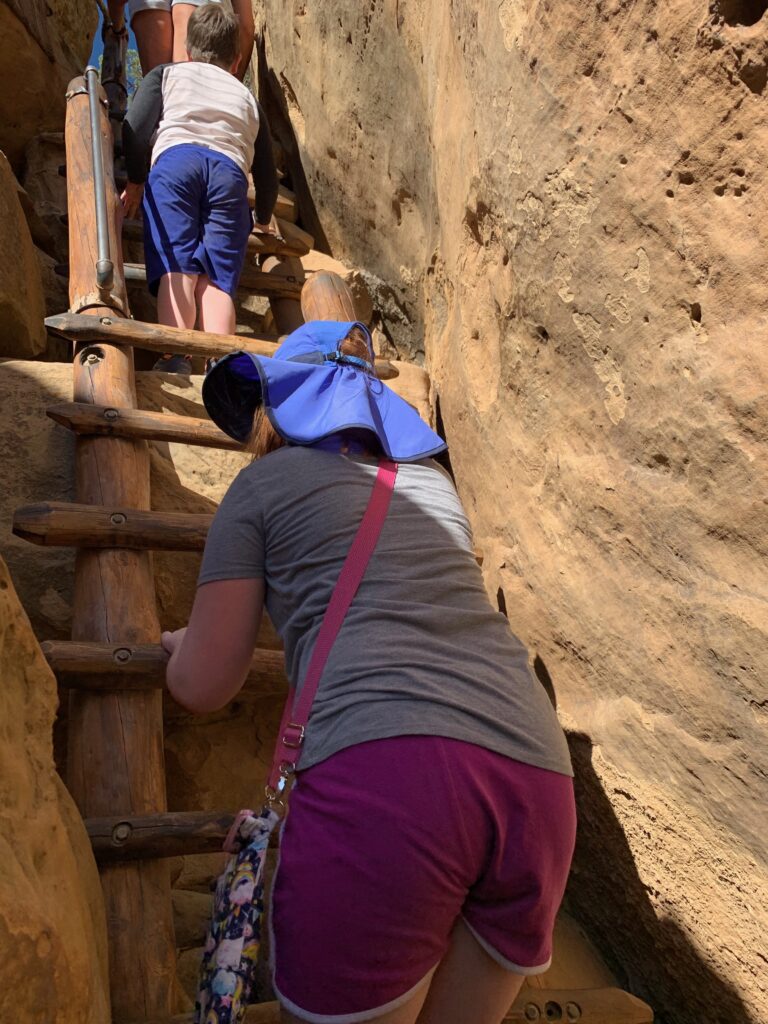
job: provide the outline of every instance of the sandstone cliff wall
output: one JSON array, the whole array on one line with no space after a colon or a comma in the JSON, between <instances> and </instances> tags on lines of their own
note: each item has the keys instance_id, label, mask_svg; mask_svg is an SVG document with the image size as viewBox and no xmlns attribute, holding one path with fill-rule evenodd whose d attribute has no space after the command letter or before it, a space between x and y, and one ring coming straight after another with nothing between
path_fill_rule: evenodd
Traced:
<instances>
[{"instance_id":1,"label":"sandstone cliff wall","mask_svg":"<svg viewBox=\"0 0 768 1024\"><path fill-rule=\"evenodd\" d=\"M88 837L72 800L55 770L51 735L57 703L56 682L43 657L12 584L5 563L0 559L0 890L0 1020L32 1024L102 1024L109 1019L106 936L100 884Z\"/></svg>"},{"instance_id":2,"label":"sandstone cliff wall","mask_svg":"<svg viewBox=\"0 0 768 1024\"><path fill-rule=\"evenodd\" d=\"M260 78L275 121L295 136L282 141L333 255L368 269L387 333L400 351L427 358L458 482L482 549L489 590L530 646L540 679L553 690L572 737L583 825L569 901L631 989L647 999L666 1022L763 1021L768 1015L763 949L768 917L768 871L765 834L767 615L765 516L768 360L764 340L768 299L765 283L768 41L768 3L733 0L550 2L439 0L334 0L323 5L256 0L262 30Z\"/></svg>"}]
</instances>

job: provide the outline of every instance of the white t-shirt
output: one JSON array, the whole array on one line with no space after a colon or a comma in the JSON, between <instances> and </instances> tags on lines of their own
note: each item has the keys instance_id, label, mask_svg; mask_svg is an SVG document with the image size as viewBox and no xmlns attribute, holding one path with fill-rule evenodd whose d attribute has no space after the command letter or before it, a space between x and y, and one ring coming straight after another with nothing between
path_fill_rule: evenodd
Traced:
<instances>
[{"instance_id":1,"label":"white t-shirt","mask_svg":"<svg viewBox=\"0 0 768 1024\"><path fill-rule=\"evenodd\" d=\"M153 144L151 160L153 165L162 152L176 145L193 144L209 148L225 155L236 163L248 178L253 158L255 141L259 128L259 116L256 101L247 88L230 73L213 64L192 61L184 63L166 65L162 70L162 113Z\"/></svg>"}]
</instances>

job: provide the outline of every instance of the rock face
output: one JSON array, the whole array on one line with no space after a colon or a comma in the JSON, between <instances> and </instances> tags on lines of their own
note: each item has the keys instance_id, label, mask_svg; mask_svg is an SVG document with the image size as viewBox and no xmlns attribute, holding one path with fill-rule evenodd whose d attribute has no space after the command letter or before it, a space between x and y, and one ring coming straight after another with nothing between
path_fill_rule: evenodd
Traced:
<instances>
[{"instance_id":1,"label":"rock face","mask_svg":"<svg viewBox=\"0 0 768 1024\"><path fill-rule=\"evenodd\" d=\"M18 196L18 184L4 154L0 153L0 326L0 356L30 358L40 354L46 347L46 334L43 322L45 306L40 267L38 258Z\"/></svg>"},{"instance_id":2,"label":"rock face","mask_svg":"<svg viewBox=\"0 0 768 1024\"><path fill-rule=\"evenodd\" d=\"M767 4L732 0L578 4L415 0L294 4L290 18L277 0L258 0L263 36L260 76L267 102L290 120L301 164L292 177L305 181L333 256L365 269L388 335L403 353L427 358L460 489L485 558L488 588L532 650L540 679L552 688L572 737L583 822L569 903L629 986L670 1023L761 1021L768 1017L763 948L768 919L768 861L764 828L768 651L765 520L768 362L761 334L768 314L764 277L768 54Z\"/></svg>"},{"instance_id":3,"label":"rock face","mask_svg":"<svg viewBox=\"0 0 768 1024\"><path fill-rule=\"evenodd\" d=\"M51 733L57 700L55 681L41 653L13 587L6 567L0 558L0 720L3 732L0 747L0 947L5 951L0 966L0 1019L25 1024L102 1024L109 1019L106 940L101 889L90 845L77 810L54 769Z\"/></svg>"},{"instance_id":4,"label":"rock face","mask_svg":"<svg viewBox=\"0 0 768 1024\"><path fill-rule=\"evenodd\" d=\"M68 81L83 70L90 53L97 20L97 6L90 0L0 0L0 146L16 169L21 163L26 145L33 136L44 129L60 129L64 122L65 94Z\"/></svg>"}]
</instances>

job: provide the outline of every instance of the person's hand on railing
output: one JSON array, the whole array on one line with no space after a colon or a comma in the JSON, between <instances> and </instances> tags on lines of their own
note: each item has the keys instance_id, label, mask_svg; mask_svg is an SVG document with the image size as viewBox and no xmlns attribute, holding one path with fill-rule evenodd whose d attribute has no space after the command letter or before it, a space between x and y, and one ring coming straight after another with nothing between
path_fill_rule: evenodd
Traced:
<instances>
[{"instance_id":1,"label":"person's hand on railing","mask_svg":"<svg viewBox=\"0 0 768 1024\"><path fill-rule=\"evenodd\" d=\"M128 182L120 197L122 203L124 219L133 219L137 216L141 203L143 195L144 185Z\"/></svg>"}]
</instances>

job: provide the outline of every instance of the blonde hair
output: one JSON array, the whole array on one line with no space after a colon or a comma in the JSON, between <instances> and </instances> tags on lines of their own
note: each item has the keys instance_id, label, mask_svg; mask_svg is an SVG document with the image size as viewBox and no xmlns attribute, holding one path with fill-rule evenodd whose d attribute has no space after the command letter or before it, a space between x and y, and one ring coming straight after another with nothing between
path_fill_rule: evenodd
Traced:
<instances>
[{"instance_id":1,"label":"blonde hair","mask_svg":"<svg viewBox=\"0 0 768 1024\"><path fill-rule=\"evenodd\" d=\"M286 440L276 431L264 409L261 405L254 413L252 428L244 447L245 451L249 452L254 460L258 459L286 445ZM340 351L344 354L370 361L371 353L365 333L360 327L354 326L348 333L338 346Z\"/></svg>"}]
</instances>

